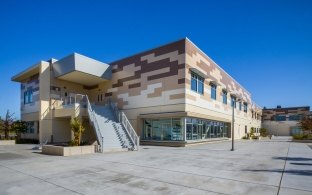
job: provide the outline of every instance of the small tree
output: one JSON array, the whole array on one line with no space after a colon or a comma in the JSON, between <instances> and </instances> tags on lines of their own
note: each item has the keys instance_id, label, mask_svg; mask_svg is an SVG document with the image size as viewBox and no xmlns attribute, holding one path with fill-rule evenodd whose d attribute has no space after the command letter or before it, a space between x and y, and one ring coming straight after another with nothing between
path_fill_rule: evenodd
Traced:
<instances>
[{"instance_id":1,"label":"small tree","mask_svg":"<svg viewBox=\"0 0 312 195\"><path fill-rule=\"evenodd\" d=\"M6 115L4 119L1 119L0 126L1 124L1 130L3 130L5 134L5 139L9 139L9 133L12 127L14 121L13 117L14 113L12 114L11 115L8 109Z\"/></svg>"},{"instance_id":2,"label":"small tree","mask_svg":"<svg viewBox=\"0 0 312 195\"><path fill-rule=\"evenodd\" d=\"M250 130L249 136L252 137L254 136L254 127L251 127Z\"/></svg>"},{"instance_id":3,"label":"small tree","mask_svg":"<svg viewBox=\"0 0 312 195\"><path fill-rule=\"evenodd\" d=\"M298 123L300 128L301 128L305 135L306 134L311 134L312 130L312 118L307 117L303 117L305 118L302 118L300 122Z\"/></svg>"},{"instance_id":4,"label":"small tree","mask_svg":"<svg viewBox=\"0 0 312 195\"><path fill-rule=\"evenodd\" d=\"M18 120L16 122L15 120L12 126L12 129L16 134L19 138L21 133L25 133L27 130L27 126L26 122Z\"/></svg>"},{"instance_id":5,"label":"small tree","mask_svg":"<svg viewBox=\"0 0 312 195\"><path fill-rule=\"evenodd\" d=\"M268 133L267 134L267 129L265 128L260 128L260 136L265 137L267 137Z\"/></svg>"},{"instance_id":6,"label":"small tree","mask_svg":"<svg viewBox=\"0 0 312 195\"><path fill-rule=\"evenodd\" d=\"M82 122L77 118L76 117L72 119L70 124L71 128L72 132L73 130L74 136L74 141L73 139L72 143L74 146L79 146L81 142L81 136L85 129L83 126Z\"/></svg>"}]
</instances>

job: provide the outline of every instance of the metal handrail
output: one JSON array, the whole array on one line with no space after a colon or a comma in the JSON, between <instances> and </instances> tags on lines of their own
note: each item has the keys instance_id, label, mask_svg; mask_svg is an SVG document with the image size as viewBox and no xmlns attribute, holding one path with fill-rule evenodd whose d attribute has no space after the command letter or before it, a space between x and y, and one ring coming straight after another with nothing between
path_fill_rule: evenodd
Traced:
<instances>
[{"instance_id":1,"label":"metal handrail","mask_svg":"<svg viewBox=\"0 0 312 195\"><path fill-rule=\"evenodd\" d=\"M117 106L116 106L114 102L110 101L110 99L109 98L108 103L109 105L113 111L118 121L119 122L121 123L126 130L126 131L135 147L136 150L139 150L139 137L136 133L134 129L128 119L124 113L125 112L120 111Z\"/></svg>"},{"instance_id":2,"label":"metal handrail","mask_svg":"<svg viewBox=\"0 0 312 195\"><path fill-rule=\"evenodd\" d=\"M87 109L89 118L91 122L92 123L98 138L98 141L101 147L101 152L105 151L103 150L104 138L101 133L100 130L95 114L95 113L92 108L89 100L87 95L85 95L87 104Z\"/></svg>"},{"instance_id":3,"label":"metal handrail","mask_svg":"<svg viewBox=\"0 0 312 195\"><path fill-rule=\"evenodd\" d=\"M104 138L101 133L100 130L99 125L96 118L95 113L91 106L91 104L87 95L80 94L76 94L73 96L64 97L60 98L60 102L61 101L63 106L69 105L73 105L77 103L78 103L81 107L82 103L86 103L88 115L91 122L95 130L95 132L97 136L100 147L101 152L103 152L103 146ZM85 96L86 102L83 101L84 99ZM79 97L81 98L78 98Z\"/></svg>"}]
</instances>

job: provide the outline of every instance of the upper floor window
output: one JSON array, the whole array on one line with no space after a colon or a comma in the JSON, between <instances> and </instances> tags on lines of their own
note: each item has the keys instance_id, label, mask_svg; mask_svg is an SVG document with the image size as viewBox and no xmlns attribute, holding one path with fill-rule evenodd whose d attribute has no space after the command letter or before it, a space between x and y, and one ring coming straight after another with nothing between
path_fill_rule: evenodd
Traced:
<instances>
[{"instance_id":1,"label":"upper floor window","mask_svg":"<svg viewBox=\"0 0 312 195\"><path fill-rule=\"evenodd\" d=\"M300 121L302 118L302 116L300 115L290 115L289 117L289 121Z\"/></svg>"},{"instance_id":2,"label":"upper floor window","mask_svg":"<svg viewBox=\"0 0 312 195\"><path fill-rule=\"evenodd\" d=\"M216 87L218 87L214 84L210 84L211 88L211 99L212 99L216 100Z\"/></svg>"},{"instance_id":3,"label":"upper floor window","mask_svg":"<svg viewBox=\"0 0 312 195\"><path fill-rule=\"evenodd\" d=\"M286 121L286 116L282 115L275 115L275 118L274 116L275 121Z\"/></svg>"},{"instance_id":4,"label":"upper floor window","mask_svg":"<svg viewBox=\"0 0 312 195\"><path fill-rule=\"evenodd\" d=\"M191 90L195 91L201 94L204 94L204 79L195 73L192 72L191 75Z\"/></svg>"},{"instance_id":5,"label":"upper floor window","mask_svg":"<svg viewBox=\"0 0 312 195\"><path fill-rule=\"evenodd\" d=\"M227 92L225 91L224 90L222 95L223 97L223 103L226 104L227 104Z\"/></svg>"},{"instance_id":6,"label":"upper floor window","mask_svg":"<svg viewBox=\"0 0 312 195\"><path fill-rule=\"evenodd\" d=\"M247 112L247 103L242 104L244 105L244 112L248 113Z\"/></svg>"},{"instance_id":7,"label":"upper floor window","mask_svg":"<svg viewBox=\"0 0 312 195\"><path fill-rule=\"evenodd\" d=\"M242 108L242 104L243 103L239 102L239 109L241 112Z\"/></svg>"},{"instance_id":8,"label":"upper floor window","mask_svg":"<svg viewBox=\"0 0 312 195\"><path fill-rule=\"evenodd\" d=\"M231 106L235 108L236 108L236 97L235 96L231 96Z\"/></svg>"},{"instance_id":9,"label":"upper floor window","mask_svg":"<svg viewBox=\"0 0 312 195\"><path fill-rule=\"evenodd\" d=\"M24 92L24 104L32 103L33 101L33 94L32 90L28 90Z\"/></svg>"}]
</instances>

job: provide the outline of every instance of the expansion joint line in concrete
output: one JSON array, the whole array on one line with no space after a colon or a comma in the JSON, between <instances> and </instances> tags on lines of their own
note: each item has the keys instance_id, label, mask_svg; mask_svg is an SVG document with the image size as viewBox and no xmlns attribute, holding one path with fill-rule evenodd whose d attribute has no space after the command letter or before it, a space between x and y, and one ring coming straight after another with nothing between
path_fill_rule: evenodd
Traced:
<instances>
[{"instance_id":1,"label":"expansion joint line in concrete","mask_svg":"<svg viewBox=\"0 0 312 195\"><path fill-rule=\"evenodd\" d=\"M78 194L83 195L82 193L72 190L56 184L52 182L50 182L39 177L33 176L35 175L28 174L12 168L8 167L4 165L0 164L0 166L1 166L8 169L19 173L24 175L29 176L31 177L39 180L50 184L61 188L72 192Z\"/></svg>"},{"instance_id":2,"label":"expansion joint line in concrete","mask_svg":"<svg viewBox=\"0 0 312 195\"><path fill-rule=\"evenodd\" d=\"M279 195L282 182L283 177L285 170L286 165L288 158L289 151L290 147L290 142L288 145L288 148L286 156L284 163L283 172L282 170L281 178L279 183L277 195Z\"/></svg>"}]
</instances>

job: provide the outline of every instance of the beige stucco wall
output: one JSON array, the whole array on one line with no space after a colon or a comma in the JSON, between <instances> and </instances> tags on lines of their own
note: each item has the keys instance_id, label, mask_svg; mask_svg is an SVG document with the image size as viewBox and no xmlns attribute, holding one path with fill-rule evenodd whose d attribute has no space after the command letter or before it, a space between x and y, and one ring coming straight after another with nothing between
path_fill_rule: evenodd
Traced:
<instances>
[{"instance_id":1,"label":"beige stucco wall","mask_svg":"<svg viewBox=\"0 0 312 195\"><path fill-rule=\"evenodd\" d=\"M67 142L71 141L72 137L72 133L70 129L70 118L54 118L53 121L52 126L53 142Z\"/></svg>"},{"instance_id":2,"label":"beige stucco wall","mask_svg":"<svg viewBox=\"0 0 312 195\"><path fill-rule=\"evenodd\" d=\"M27 121L25 122L30 121L38 121L39 119L39 112L32 112L34 113L29 113L21 114L21 120L23 121Z\"/></svg>"},{"instance_id":3,"label":"beige stucco wall","mask_svg":"<svg viewBox=\"0 0 312 195\"><path fill-rule=\"evenodd\" d=\"M50 141L51 143L52 127L52 113L50 109L49 110L50 104L50 67L48 62L41 62L40 66L39 79L39 95L40 99L39 114L39 125L40 129L39 134L39 141L42 142L46 140Z\"/></svg>"}]
</instances>

